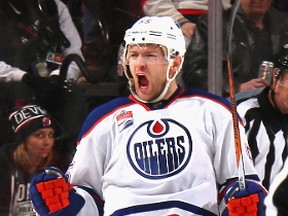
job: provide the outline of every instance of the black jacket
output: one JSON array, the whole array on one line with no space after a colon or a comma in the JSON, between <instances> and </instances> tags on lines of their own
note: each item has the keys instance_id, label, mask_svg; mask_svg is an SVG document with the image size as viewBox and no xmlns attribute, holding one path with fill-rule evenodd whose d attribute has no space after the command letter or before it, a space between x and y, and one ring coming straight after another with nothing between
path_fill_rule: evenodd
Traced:
<instances>
[{"instance_id":1,"label":"black jacket","mask_svg":"<svg viewBox=\"0 0 288 216\"><path fill-rule=\"evenodd\" d=\"M18 67L22 70L26 71L35 75L36 71L35 65L37 64L37 61L44 61L48 51L59 53L61 53L61 41L54 31L52 31L50 26L59 29L59 17L56 3L53 1L40 1L46 4L43 8L44 12L39 9L38 1L32 0L13 0L13 5L20 11L19 14L14 11L10 5L8 0L0 0L0 32L1 36L0 45L0 60L14 67ZM48 66L51 71L59 67L58 65L48 64Z\"/></svg>"},{"instance_id":2,"label":"black jacket","mask_svg":"<svg viewBox=\"0 0 288 216\"><path fill-rule=\"evenodd\" d=\"M233 70L236 93L239 84L250 80L257 77L259 68L259 62L256 68L255 67L255 53L261 53L265 51L270 54L266 59L259 59L260 63L264 60L273 61L283 44L288 43L288 18L286 14L280 12L273 8L269 10L265 18L266 28L270 35L270 42L271 48L268 43L260 47L261 50L255 46L255 37L253 33L249 28L252 24L247 21L242 12L241 7L236 14L232 36L231 47L232 66ZM207 85L208 75L207 71L208 65L208 16L204 15L199 18L196 30L194 33L192 40L187 49L184 60L182 71L183 80L185 88L192 87L207 90ZM228 96L227 66L226 59L226 34L231 11L231 9L223 12L223 91L223 96Z\"/></svg>"}]
</instances>

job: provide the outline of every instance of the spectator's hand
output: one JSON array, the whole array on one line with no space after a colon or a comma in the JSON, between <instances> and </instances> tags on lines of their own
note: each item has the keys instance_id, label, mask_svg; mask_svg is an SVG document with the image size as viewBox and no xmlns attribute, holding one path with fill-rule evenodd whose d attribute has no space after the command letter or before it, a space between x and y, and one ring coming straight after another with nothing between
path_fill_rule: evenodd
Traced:
<instances>
[{"instance_id":1,"label":"spectator's hand","mask_svg":"<svg viewBox=\"0 0 288 216\"><path fill-rule=\"evenodd\" d=\"M241 92L257 88L269 86L270 85L265 79L261 78L256 78L254 79L253 79L247 82L243 83L239 85L239 90L237 91Z\"/></svg>"},{"instance_id":2,"label":"spectator's hand","mask_svg":"<svg viewBox=\"0 0 288 216\"><path fill-rule=\"evenodd\" d=\"M181 26L181 29L184 36L185 36L191 40L195 29L196 28L196 24L191 22L185 22L187 23L183 23Z\"/></svg>"},{"instance_id":3,"label":"spectator's hand","mask_svg":"<svg viewBox=\"0 0 288 216\"><path fill-rule=\"evenodd\" d=\"M246 180L245 182L246 186L244 190L240 190L238 182L234 182L228 189L225 195L225 200L227 207L229 215L230 216L264 216L265 214L264 199L266 197L267 193L266 189L264 188L256 182L252 180Z\"/></svg>"},{"instance_id":4,"label":"spectator's hand","mask_svg":"<svg viewBox=\"0 0 288 216\"><path fill-rule=\"evenodd\" d=\"M52 215L56 216L65 215L76 215L84 205L85 201L80 195L78 195L71 184L67 182L67 179L64 174L58 168L54 167L46 168L44 172L37 175L32 179L31 185L29 191L33 206L34 210L40 215Z\"/></svg>"}]
</instances>

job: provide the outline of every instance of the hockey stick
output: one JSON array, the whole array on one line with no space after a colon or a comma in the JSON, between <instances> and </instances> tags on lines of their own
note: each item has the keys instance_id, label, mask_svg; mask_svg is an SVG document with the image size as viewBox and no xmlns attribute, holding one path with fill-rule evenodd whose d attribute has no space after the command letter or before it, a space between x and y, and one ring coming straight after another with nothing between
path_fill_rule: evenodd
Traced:
<instances>
[{"instance_id":1,"label":"hockey stick","mask_svg":"<svg viewBox=\"0 0 288 216\"><path fill-rule=\"evenodd\" d=\"M243 158L242 151L240 134L238 120L237 108L235 96L234 83L234 78L232 70L231 46L232 35L234 24L236 14L238 10L240 4L240 0L235 0L231 12L230 19L228 24L226 42L227 42L226 46L227 50L227 62L228 72L229 88L230 100L232 115L233 124L234 138L235 150L236 158L236 162L238 170L238 178L239 186L240 190L244 190L246 186L245 185L245 174Z\"/></svg>"}]
</instances>

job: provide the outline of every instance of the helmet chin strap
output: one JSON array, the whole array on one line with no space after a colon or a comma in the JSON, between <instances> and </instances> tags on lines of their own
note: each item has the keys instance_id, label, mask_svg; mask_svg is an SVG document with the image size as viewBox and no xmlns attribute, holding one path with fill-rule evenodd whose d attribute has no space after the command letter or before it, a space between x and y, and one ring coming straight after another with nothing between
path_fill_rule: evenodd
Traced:
<instances>
[{"instance_id":1,"label":"helmet chin strap","mask_svg":"<svg viewBox=\"0 0 288 216\"><path fill-rule=\"evenodd\" d=\"M164 98L168 91L171 83L176 77L179 71L179 70L176 71L172 78L169 77L170 66L171 67L173 63L174 62L170 60L166 72L166 82L164 87L161 93L156 99L149 101L147 101L140 99L135 90L134 79L129 79L129 83L130 89L131 94L138 100L143 103L155 103L160 101Z\"/></svg>"}]
</instances>

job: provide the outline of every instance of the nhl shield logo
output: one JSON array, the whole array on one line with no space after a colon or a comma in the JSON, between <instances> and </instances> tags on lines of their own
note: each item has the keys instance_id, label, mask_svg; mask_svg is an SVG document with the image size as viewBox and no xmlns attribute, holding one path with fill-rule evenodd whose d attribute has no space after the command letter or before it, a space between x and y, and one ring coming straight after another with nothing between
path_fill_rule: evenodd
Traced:
<instances>
[{"instance_id":1,"label":"nhl shield logo","mask_svg":"<svg viewBox=\"0 0 288 216\"><path fill-rule=\"evenodd\" d=\"M148 179L160 179L169 177L175 175L185 168L187 165L191 156L192 150L192 140L187 128L175 120L169 119L161 119L159 120L151 120L143 123L136 129L128 140L127 151L128 158L131 165L137 173Z\"/></svg>"}]
</instances>

